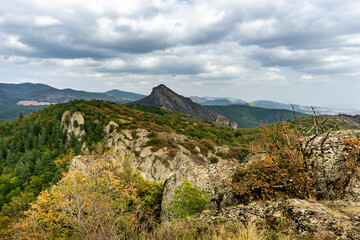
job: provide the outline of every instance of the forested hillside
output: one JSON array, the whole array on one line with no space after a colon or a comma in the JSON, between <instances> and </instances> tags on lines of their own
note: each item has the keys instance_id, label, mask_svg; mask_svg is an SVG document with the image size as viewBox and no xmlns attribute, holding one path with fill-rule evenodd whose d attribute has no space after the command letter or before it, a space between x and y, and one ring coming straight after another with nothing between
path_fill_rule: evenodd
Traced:
<instances>
[{"instance_id":1,"label":"forested hillside","mask_svg":"<svg viewBox=\"0 0 360 240\"><path fill-rule=\"evenodd\" d=\"M206 106L209 108L228 118L229 120L237 123L239 128L252 128L259 127L260 123L265 124L270 124L274 123L278 120L294 120L294 116L292 111L281 109L268 109L256 107L245 105L230 105L228 106ZM302 113L297 113L297 117L300 118L305 117L309 117L310 115Z\"/></svg>"},{"instance_id":2,"label":"forested hillside","mask_svg":"<svg viewBox=\"0 0 360 240\"><path fill-rule=\"evenodd\" d=\"M62 172L67 171L70 158L74 155L82 154L81 148L84 143L91 150L93 144L101 141L104 135L104 127L112 120L117 122L117 116L124 115L133 120L125 124L119 123L118 129L135 129L140 127L157 132L163 131L180 133L195 139L213 139L214 143L220 145L226 143L233 147L245 148L248 141L257 130L237 130L218 127L209 121L204 121L175 112L162 110L156 107L134 106L125 106L99 101L87 101L78 100L67 103L54 105L21 118L0 125L0 169L1 173L0 180L0 207L10 203L14 199L24 193L32 198L36 196L42 191L59 180ZM73 134L70 139L66 139L66 134L62 132L61 119L63 113L68 110L72 112L79 111L83 112L85 117L85 123L82 127L87 134L78 139ZM196 127L188 122L193 122Z\"/></svg>"},{"instance_id":3,"label":"forested hillside","mask_svg":"<svg viewBox=\"0 0 360 240\"><path fill-rule=\"evenodd\" d=\"M165 208L160 206L163 196L163 184L147 181L131 169L125 158L121 169L111 161L112 157L106 155L111 146L103 145L104 140L118 139L128 144L122 148L141 160L154 159L150 170L154 168L157 161L162 170L168 172L174 161L180 161L180 170L187 167L191 169L186 171L215 171L214 175L194 173L195 176L210 177L217 184L225 184L214 177L226 173L233 177L235 192L242 188L241 173L234 174L234 165L244 166L252 143L264 134L262 129L236 129L220 127L209 121L202 120L186 115L152 106L131 105L127 106L95 100L88 101L75 100L67 103L53 105L26 116L22 116L11 122L1 123L0 128L0 238L9 239L27 239L30 235L32 239L55 239L82 238L87 236L91 239L110 239L114 236L123 239L139 239L143 231L148 232L147 239L160 239L156 236L176 238L187 235L191 238L195 238L192 232L187 232L183 229L186 223L176 221L171 228L159 224L161 211L170 211L175 218L184 218L189 215L201 211L210 200L210 196L190 184L183 181L182 190L176 190L174 200ZM88 176L73 168L69 173L70 162L77 155L84 155L85 160L90 153L93 160L87 164ZM76 217L76 201L95 204L91 209L88 205L81 212L81 220ZM324 126L324 130L331 128L339 129L340 120L330 118ZM202 232L203 236L214 236L221 233L221 226L215 226L208 231ZM259 192L249 189L247 193L261 199L261 192L268 193L265 187ZM68 116L80 112L84 118L84 122L80 123ZM70 125L81 130L84 134L78 135L67 130ZM246 227L237 225L232 231L249 231ZM312 118L300 120L304 126L311 124ZM262 182L257 182L250 176L244 175L255 186ZM340 126L340 128L357 127L347 123ZM184 204L183 198L190 199L192 203ZM103 230L98 231L99 223L103 224ZM270 132L277 128L267 126ZM285 126L297 126L294 122ZM185 216L181 209L187 208ZM103 186L101 192L96 186ZM224 197L214 201L223 201ZM176 175L171 175L174 182ZM267 167L262 170L271 171ZM141 137L141 131L146 134ZM113 211L111 216L106 214ZM132 224L127 227L128 221Z\"/></svg>"}]
</instances>

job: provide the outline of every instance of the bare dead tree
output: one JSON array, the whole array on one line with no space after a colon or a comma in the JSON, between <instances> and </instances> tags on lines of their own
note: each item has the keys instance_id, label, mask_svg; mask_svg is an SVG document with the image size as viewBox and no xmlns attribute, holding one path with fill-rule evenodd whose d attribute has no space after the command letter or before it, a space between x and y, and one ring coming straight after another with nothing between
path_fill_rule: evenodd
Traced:
<instances>
[{"instance_id":1,"label":"bare dead tree","mask_svg":"<svg viewBox=\"0 0 360 240\"><path fill-rule=\"evenodd\" d=\"M312 155L313 149L308 150L308 146L316 139L321 135L325 134L321 141L320 148L321 152L324 153L324 144L327 139L332 131L332 128L325 130L324 126L328 119L324 118L320 123L319 119L319 115L316 109L312 106L311 105L312 113L313 123L311 127L307 130L305 130L304 126L301 124L296 115L296 112L294 107L291 103L290 105L297 125L298 130L301 132L302 136L304 139L304 144L301 150L302 150L304 156L309 157ZM315 131L315 133L312 132Z\"/></svg>"}]
</instances>

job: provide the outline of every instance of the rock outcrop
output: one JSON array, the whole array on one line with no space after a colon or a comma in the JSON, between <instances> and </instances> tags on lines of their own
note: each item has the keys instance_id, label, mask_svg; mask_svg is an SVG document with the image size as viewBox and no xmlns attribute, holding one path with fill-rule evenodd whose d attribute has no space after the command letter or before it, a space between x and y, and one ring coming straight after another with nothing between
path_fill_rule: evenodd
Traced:
<instances>
[{"instance_id":1,"label":"rock outcrop","mask_svg":"<svg viewBox=\"0 0 360 240\"><path fill-rule=\"evenodd\" d=\"M339 197L336 194L340 187L344 187L344 197L348 199L353 199L360 200L360 174L359 170L360 162L357 164L357 168L350 167L346 165L346 160L349 156L345 149L352 146L347 146L346 141L352 138L360 138L360 131L350 130L352 131L339 131L330 133L324 142L325 135L320 136L311 143L309 148L313 151L313 157L309 160L313 167L313 171L316 178L316 196L320 199L335 199ZM343 183L340 182L344 177L348 179Z\"/></svg>"},{"instance_id":2,"label":"rock outcrop","mask_svg":"<svg viewBox=\"0 0 360 240\"><path fill-rule=\"evenodd\" d=\"M172 173L170 177L165 182L162 203L162 212L161 214L163 222L169 220L171 216L167 209L167 207L173 199L175 190L181 187L184 180L188 180L195 186L204 192L210 193L210 201L206 208L217 210L231 205L236 202L233 195L226 185L229 181L236 170L235 165L230 162L220 162L215 164L198 166L191 167L187 165L184 165L176 171Z\"/></svg>"},{"instance_id":3,"label":"rock outcrop","mask_svg":"<svg viewBox=\"0 0 360 240\"><path fill-rule=\"evenodd\" d=\"M158 87L154 87L150 95L134 103L137 104L151 106L165 107L167 109L187 114L202 119L213 121L215 121L218 114L212 110L193 102L190 98L187 98L176 93L161 83Z\"/></svg>"},{"instance_id":4,"label":"rock outcrop","mask_svg":"<svg viewBox=\"0 0 360 240\"><path fill-rule=\"evenodd\" d=\"M300 237L322 236L322 239L360 239L360 202L342 201L325 201L321 202L292 199L287 200L263 203L255 203L248 205L239 205L221 209L221 211L208 211L197 216L198 219L202 219L210 222L215 221L220 221L237 220L245 224L250 221L260 223L273 229L281 231L288 234L293 234Z\"/></svg>"},{"instance_id":5,"label":"rock outcrop","mask_svg":"<svg viewBox=\"0 0 360 240\"><path fill-rule=\"evenodd\" d=\"M74 133L75 137L79 139L84 135L86 134L85 129L84 131L83 126L85 121L83 116L81 112L75 112L71 114L71 112L69 111L65 111L62 116L61 120L61 124L63 131L67 133L67 139L70 140L71 133Z\"/></svg>"},{"instance_id":6,"label":"rock outcrop","mask_svg":"<svg viewBox=\"0 0 360 240\"><path fill-rule=\"evenodd\" d=\"M237 129L237 123L235 122L230 122L226 117L219 115L218 115L215 121L216 124L220 126L225 127Z\"/></svg>"},{"instance_id":7,"label":"rock outcrop","mask_svg":"<svg viewBox=\"0 0 360 240\"><path fill-rule=\"evenodd\" d=\"M118 124L126 123L126 119L118 119L118 123L111 121L105 126L103 130L106 135L103 141L103 146L111 149L107 156L115 160L129 159L134 170L139 171L142 177L147 180L153 181L164 182L170 177L172 173L176 172L182 169L192 169L198 166L207 166L211 164L211 158L215 157L217 152L226 152L230 149L226 146L222 147L214 146L214 149L204 152L199 148L199 143L186 137L186 136L173 133L162 132L152 133L144 129L125 130L117 131ZM71 166L85 166L80 162L86 162L88 157L77 157L72 161ZM149 140L159 139L165 143L158 149L154 149L153 145L149 144ZM235 159L226 160L217 156L216 159L221 163L231 161L235 161ZM190 142L194 146L196 146L192 149L185 148Z\"/></svg>"}]
</instances>

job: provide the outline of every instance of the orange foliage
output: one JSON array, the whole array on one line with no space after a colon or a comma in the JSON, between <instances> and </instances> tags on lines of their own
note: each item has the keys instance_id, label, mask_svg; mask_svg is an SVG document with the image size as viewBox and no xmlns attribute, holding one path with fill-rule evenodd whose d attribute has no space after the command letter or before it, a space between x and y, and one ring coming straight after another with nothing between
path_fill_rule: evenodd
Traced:
<instances>
[{"instance_id":1,"label":"orange foliage","mask_svg":"<svg viewBox=\"0 0 360 240\"><path fill-rule=\"evenodd\" d=\"M270 128L262 127L262 135L255 144L251 147L250 152L252 155L249 166L238 169L231 186L241 197L250 198L249 200L267 200L284 199L293 197L304 198L311 196L314 192L313 185L316 177L311 175L310 171L311 167L307 160L307 157L304 151L301 140L302 136L296 129L291 129L287 123L279 123Z\"/></svg>"},{"instance_id":2,"label":"orange foliage","mask_svg":"<svg viewBox=\"0 0 360 240\"><path fill-rule=\"evenodd\" d=\"M128 164L122 167L112 161L103 159L88 164L87 169L83 171L77 170L68 173L58 184L53 186L49 191L43 191L38 197L37 201L31 204L30 210L25 213L26 217L12 226L12 238L17 239L67 239L71 238L84 239L124 239L138 228L138 222L141 215L139 212L142 204L139 197L137 195L134 180L135 176Z\"/></svg>"}]
</instances>

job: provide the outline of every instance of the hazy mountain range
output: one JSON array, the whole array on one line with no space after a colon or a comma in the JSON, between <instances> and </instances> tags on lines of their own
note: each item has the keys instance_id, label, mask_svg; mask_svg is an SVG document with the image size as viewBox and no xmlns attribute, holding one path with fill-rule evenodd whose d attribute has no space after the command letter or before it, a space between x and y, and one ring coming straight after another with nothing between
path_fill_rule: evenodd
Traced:
<instances>
[{"instance_id":1,"label":"hazy mountain range","mask_svg":"<svg viewBox=\"0 0 360 240\"><path fill-rule=\"evenodd\" d=\"M265 100L258 100L250 102L247 102L241 99L237 99L224 97L222 98L216 97L199 97L194 96L190 97L193 101L202 105L207 105L226 106L234 104L246 104L250 106L271 109L281 109L292 110L290 103L287 104L273 101ZM313 106L318 113L321 114L334 115L344 113L342 114L347 114L354 115L360 113L360 109L333 108L317 106ZM292 104L295 110L296 111L311 114L313 113L311 106L305 106L296 104Z\"/></svg>"},{"instance_id":2,"label":"hazy mountain range","mask_svg":"<svg viewBox=\"0 0 360 240\"><path fill-rule=\"evenodd\" d=\"M287 104L263 100L249 102L239 99L225 97L221 98L217 97L200 97L194 96L189 98L179 95L164 85L160 85L152 90L154 91L148 96L114 89L106 92L89 92L70 89L59 89L43 84L24 83L20 84L8 84L0 83L0 119L14 119L21 113L25 115L52 104L66 102L76 99L83 99L85 100L94 99L113 102L122 104L131 103L146 105L163 106L171 110L180 112L204 119L213 121L217 115L221 115L237 123L239 127L257 127L260 121L271 123L275 121L279 117L284 120L293 118L291 106ZM336 114L340 113L355 114L357 110L345 110L315 107L322 114ZM305 113L312 113L311 107L293 104L295 111ZM308 115L298 113L299 117L307 116Z\"/></svg>"},{"instance_id":3,"label":"hazy mountain range","mask_svg":"<svg viewBox=\"0 0 360 240\"><path fill-rule=\"evenodd\" d=\"M30 83L14 84L6 84L0 83L0 104L5 105L30 105L30 103L22 104L21 100L22 101L34 101L33 105L37 104L35 102L42 102L41 106L42 105L48 105L52 103L56 103L65 102L76 99L85 99L83 100L95 99L114 102L119 103L124 103L133 101L138 100L144 97L144 95L116 90L112 90L107 92L102 93L81 91L70 89L61 89L54 88L44 84L34 84Z\"/></svg>"}]
</instances>

